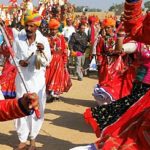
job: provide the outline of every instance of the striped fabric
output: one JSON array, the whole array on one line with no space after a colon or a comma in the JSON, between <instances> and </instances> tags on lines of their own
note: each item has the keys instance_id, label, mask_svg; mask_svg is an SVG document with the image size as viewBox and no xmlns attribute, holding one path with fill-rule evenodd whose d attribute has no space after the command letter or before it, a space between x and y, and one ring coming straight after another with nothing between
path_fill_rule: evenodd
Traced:
<instances>
[{"instance_id":1,"label":"striped fabric","mask_svg":"<svg viewBox=\"0 0 150 150\"><path fill-rule=\"evenodd\" d=\"M33 13L35 12L28 11L24 17L24 24L25 24L29 22L33 22L36 26L40 26L42 18L41 17L38 13Z\"/></svg>"}]
</instances>

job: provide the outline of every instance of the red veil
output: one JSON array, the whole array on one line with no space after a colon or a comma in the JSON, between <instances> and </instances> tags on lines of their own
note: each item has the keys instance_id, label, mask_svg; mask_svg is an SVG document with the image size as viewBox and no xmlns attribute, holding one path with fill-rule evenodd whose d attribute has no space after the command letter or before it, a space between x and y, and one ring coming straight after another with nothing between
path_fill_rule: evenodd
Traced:
<instances>
[{"instance_id":1,"label":"red veil","mask_svg":"<svg viewBox=\"0 0 150 150\"><path fill-rule=\"evenodd\" d=\"M150 148L150 99L149 101L150 95L150 91L149 91L136 103L117 121L113 124L105 128L102 133L100 138L96 143L98 147L98 149L105 150L109 150L113 148L119 150L149 150Z\"/></svg>"}]
</instances>

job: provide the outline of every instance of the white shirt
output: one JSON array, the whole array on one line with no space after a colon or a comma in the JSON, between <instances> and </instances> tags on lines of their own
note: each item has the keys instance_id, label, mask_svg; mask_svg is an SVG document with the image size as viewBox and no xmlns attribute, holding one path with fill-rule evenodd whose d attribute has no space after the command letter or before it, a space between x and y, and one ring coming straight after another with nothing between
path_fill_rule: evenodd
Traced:
<instances>
[{"instance_id":1,"label":"white shirt","mask_svg":"<svg viewBox=\"0 0 150 150\"><path fill-rule=\"evenodd\" d=\"M72 35L72 34L76 32L74 27L72 26L67 26L63 28L63 32L61 33L65 36L64 37L68 38L68 42L69 41Z\"/></svg>"},{"instance_id":2,"label":"white shirt","mask_svg":"<svg viewBox=\"0 0 150 150\"><path fill-rule=\"evenodd\" d=\"M37 30L36 33L36 37L35 42L33 42L30 46L28 43L27 39L26 34L24 31L16 38L15 39L13 44L13 48L15 52L15 58L16 62L20 69L20 71L22 75L27 87L30 92L34 92L39 93L39 91L45 87L45 75L46 67L49 63L51 58L51 55L49 43L47 38L42 35L40 31ZM35 66L35 61L37 48L36 43L42 43L44 46L44 50L43 50L48 60L48 62L44 57L44 55L41 59L42 65L40 69L38 71ZM21 97L26 92L21 80L19 74L17 74L16 81L16 85L17 97ZM28 60L28 64L29 63L27 67L22 67L19 65L19 61L21 60L25 60L33 53L34 53L32 57Z\"/></svg>"},{"instance_id":3,"label":"white shirt","mask_svg":"<svg viewBox=\"0 0 150 150\"><path fill-rule=\"evenodd\" d=\"M30 10L32 10L33 12L34 6L33 8L33 3L31 2L27 2L27 8L25 9Z\"/></svg>"},{"instance_id":4,"label":"white shirt","mask_svg":"<svg viewBox=\"0 0 150 150\"><path fill-rule=\"evenodd\" d=\"M89 28L87 27L86 26L85 31L85 32L88 37L89 32Z\"/></svg>"},{"instance_id":5,"label":"white shirt","mask_svg":"<svg viewBox=\"0 0 150 150\"><path fill-rule=\"evenodd\" d=\"M123 44L123 51L128 54L134 53L136 50L138 46L138 45L136 41L130 41L130 42Z\"/></svg>"}]
</instances>

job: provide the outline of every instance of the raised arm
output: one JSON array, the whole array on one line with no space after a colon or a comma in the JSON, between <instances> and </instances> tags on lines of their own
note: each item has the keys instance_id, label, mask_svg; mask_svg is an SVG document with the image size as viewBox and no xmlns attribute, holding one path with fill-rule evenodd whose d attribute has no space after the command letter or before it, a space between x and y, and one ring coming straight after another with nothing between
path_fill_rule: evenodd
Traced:
<instances>
[{"instance_id":1,"label":"raised arm","mask_svg":"<svg viewBox=\"0 0 150 150\"><path fill-rule=\"evenodd\" d=\"M142 10L142 6L141 8L142 2L142 0L126 0L124 9L124 20L125 30L134 40L148 44L150 44L150 40L149 36L150 32L150 13L148 13L144 16L143 17Z\"/></svg>"},{"instance_id":2,"label":"raised arm","mask_svg":"<svg viewBox=\"0 0 150 150\"><path fill-rule=\"evenodd\" d=\"M18 100L17 99L3 100L0 101L0 121L5 121L14 119L23 117L29 115L30 115L34 112L33 108L38 107L38 98L37 94L33 93L31 94L24 94L24 96Z\"/></svg>"}]
</instances>

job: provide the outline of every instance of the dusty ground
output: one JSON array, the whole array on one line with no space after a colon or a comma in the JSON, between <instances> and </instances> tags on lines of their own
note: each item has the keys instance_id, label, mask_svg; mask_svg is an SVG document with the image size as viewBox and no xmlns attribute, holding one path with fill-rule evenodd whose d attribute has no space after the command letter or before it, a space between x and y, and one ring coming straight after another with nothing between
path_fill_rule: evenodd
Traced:
<instances>
[{"instance_id":1,"label":"dusty ground","mask_svg":"<svg viewBox=\"0 0 150 150\"><path fill-rule=\"evenodd\" d=\"M68 150L68 149L79 145L83 145L94 142L96 138L92 131L91 127L87 125L84 121L83 117L83 113L87 107L94 106L96 105L91 94L93 89L93 86L97 83L97 79L91 78L84 78L84 80L82 81L78 81L74 79L72 80L73 84L73 85L69 92L68 93L64 93L61 98L61 102L48 103L46 107L45 116L45 120L40 133L37 139L37 143L38 149L36 150ZM16 133L14 129L13 121L10 121L6 122L0 123L0 150L12 150L14 145L17 145L18 141Z\"/></svg>"}]
</instances>

